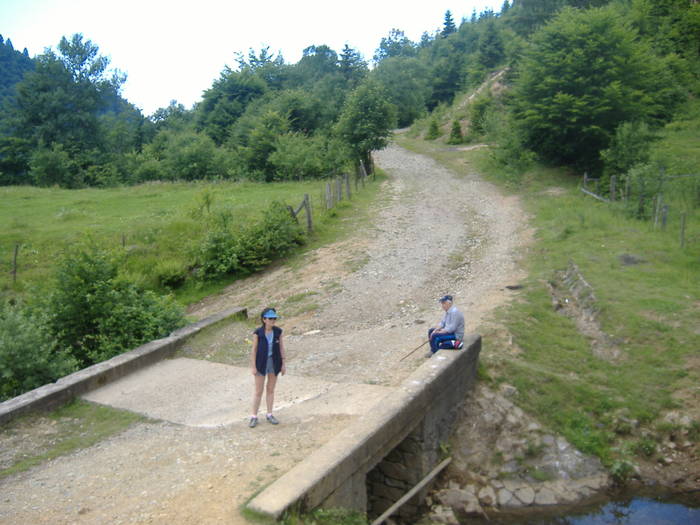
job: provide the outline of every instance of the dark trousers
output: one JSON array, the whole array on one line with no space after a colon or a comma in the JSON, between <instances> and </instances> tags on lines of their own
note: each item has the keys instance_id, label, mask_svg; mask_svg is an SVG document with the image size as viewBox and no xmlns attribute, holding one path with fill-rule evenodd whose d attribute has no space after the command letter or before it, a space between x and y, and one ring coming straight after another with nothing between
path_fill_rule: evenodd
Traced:
<instances>
[{"instance_id":1,"label":"dark trousers","mask_svg":"<svg viewBox=\"0 0 700 525\"><path fill-rule=\"evenodd\" d=\"M434 336L432 334L435 329L431 328L428 332L428 336L430 341L431 352L434 353L438 351L440 343L457 339L455 333L444 333L438 334Z\"/></svg>"}]
</instances>

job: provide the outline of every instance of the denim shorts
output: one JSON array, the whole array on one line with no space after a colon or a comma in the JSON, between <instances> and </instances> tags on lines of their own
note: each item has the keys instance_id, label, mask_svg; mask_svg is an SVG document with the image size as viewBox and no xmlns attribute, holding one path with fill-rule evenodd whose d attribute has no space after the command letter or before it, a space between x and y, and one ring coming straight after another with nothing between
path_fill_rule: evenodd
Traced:
<instances>
[{"instance_id":1,"label":"denim shorts","mask_svg":"<svg viewBox=\"0 0 700 525\"><path fill-rule=\"evenodd\" d=\"M266 373L262 374L258 371L256 371L256 375L261 376L269 374L274 374L274 361L272 357L268 357L266 367Z\"/></svg>"}]
</instances>

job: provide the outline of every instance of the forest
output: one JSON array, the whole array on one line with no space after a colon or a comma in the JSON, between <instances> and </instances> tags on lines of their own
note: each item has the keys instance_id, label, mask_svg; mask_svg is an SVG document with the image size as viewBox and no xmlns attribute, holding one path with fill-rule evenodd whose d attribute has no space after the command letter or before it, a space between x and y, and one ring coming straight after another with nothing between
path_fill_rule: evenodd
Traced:
<instances>
[{"instance_id":1,"label":"forest","mask_svg":"<svg viewBox=\"0 0 700 525\"><path fill-rule=\"evenodd\" d=\"M132 187L154 181L233 181L263 183L324 179L371 164L371 152L385 147L395 128L427 123L426 138L438 136L437 117L460 94L474 89L497 71L505 88L497 94L484 93L469 106L468 124L452 122L451 143L485 139L491 143L495 163L517 177L533 160L596 176L604 190L613 174L652 191L657 170L649 151L658 130L678 116L680 109L700 93L700 3L682 0L505 0L499 12L484 11L456 21L451 11L444 13L441 29L412 42L398 27L381 40L371 58L346 45L339 52L323 44L308 45L298 63L289 64L266 48L235 53L235 66L227 66L191 109L175 102L147 116L120 95L125 78L101 53L98 45L82 34L64 36L56 46L33 58L15 49L9 35L0 38L0 185L10 187L32 186L64 189ZM251 273L305 241L303 234L278 202L271 205L259 222L244 230L231 226L231 216L212 219L189 261L163 270L154 286L127 279L118 257L96 245L79 246L58 263L53 288L40 297L4 290L0 310L0 369L4 379L0 398L9 397L162 335L185 322L182 310L171 297L156 294L191 278L202 279ZM687 193L696 208L700 203L700 186L694 182ZM261 247L278 244L281 252L260 254ZM697 171L697 165L678 165L675 171ZM647 208L638 210L641 219L650 212Z\"/></svg>"},{"instance_id":2,"label":"forest","mask_svg":"<svg viewBox=\"0 0 700 525\"><path fill-rule=\"evenodd\" d=\"M0 124L0 184L72 187L129 185L155 180L297 180L332 176L383 146L394 127L405 127L442 104L449 104L457 93L481 83L492 71L507 69L508 96L482 104L482 118L487 106L495 106L517 136L502 138L546 161L599 172L624 169L614 152L603 155L626 126L651 130L671 120L678 105L697 91L698 53L700 46L700 6L689 0L522 0L512 3L506 0L498 14L488 10L457 23L448 10L440 31L424 33L419 43L409 40L400 29L393 29L380 43L370 60L348 46L338 52L322 44L309 45L295 65L265 49L236 53L236 67L224 66L219 77L192 108L174 102L146 117L119 94L125 77L100 54L98 45L80 34L64 37L55 48L33 58L15 50L9 38L0 42L1 113Z\"/></svg>"}]
</instances>

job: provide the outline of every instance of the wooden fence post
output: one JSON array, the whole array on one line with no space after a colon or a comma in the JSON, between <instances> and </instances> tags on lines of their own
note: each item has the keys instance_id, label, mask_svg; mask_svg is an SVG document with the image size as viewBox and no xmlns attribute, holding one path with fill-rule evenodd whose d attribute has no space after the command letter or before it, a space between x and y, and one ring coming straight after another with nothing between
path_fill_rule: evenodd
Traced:
<instances>
[{"instance_id":1,"label":"wooden fence post","mask_svg":"<svg viewBox=\"0 0 700 525\"><path fill-rule=\"evenodd\" d=\"M351 193L350 178L348 173L344 173L343 176L345 182L347 199L350 200L351 198Z\"/></svg>"},{"instance_id":2,"label":"wooden fence post","mask_svg":"<svg viewBox=\"0 0 700 525\"><path fill-rule=\"evenodd\" d=\"M16 283L17 271L17 263L19 248L20 247L19 243L16 243L15 246L14 250L13 265L12 271L13 279L13 284Z\"/></svg>"},{"instance_id":3,"label":"wooden fence post","mask_svg":"<svg viewBox=\"0 0 700 525\"><path fill-rule=\"evenodd\" d=\"M680 241L680 246L682 250L685 246L685 240L686 218L686 212L682 212L684 213L681 213L681 220Z\"/></svg>"},{"instance_id":4,"label":"wooden fence post","mask_svg":"<svg viewBox=\"0 0 700 525\"><path fill-rule=\"evenodd\" d=\"M583 187L585 188L587 187L588 177L587 172L584 172L583 179Z\"/></svg>"},{"instance_id":5,"label":"wooden fence post","mask_svg":"<svg viewBox=\"0 0 700 525\"><path fill-rule=\"evenodd\" d=\"M336 179L336 184L337 202L343 201L342 200L342 179L338 176Z\"/></svg>"},{"instance_id":6,"label":"wooden fence post","mask_svg":"<svg viewBox=\"0 0 700 525\"><path fill-rule=\"evenodd\" d=\"M625 180L625 190L624 199L625 203L629 200L630 196L630 192L631 190L630 179L628 175Z\"/></svg>"},{"instance_id":7,"label":"wooden fence post","mask_svg":"<svg viewBox=\"0 0 700 525\"><path fill-rule=\"evenodd\" d=\"M333 207L332 199L333 199L331 190L331 186L330 182L327 182L326 185L325 198L326 196L326 209L329 210Z\"/></svg>"},{"instance_id":8,"label":"wooden fence post","mask_svg":"<svg viewBox=\"0 0 700 525\"><path fill-rule=\"evenodd\" d=\"M304 199L304 204L306 213L307 223L307 233L311 233L313 228L312 219L311 207L310 202L310 198L308 194L305 194Z\"/></svg>"},{"instance_id":9,"label":"wooden fence post","mask_svg":"<svg viewBox=\"0 0 700 525\"><path fill-rule=\"evenodd\" d=\"M669 205L664 205L662 208L661 221L662 219L662 230L664 231L666 230L668 214L669 209Z\"/></svg>"},{"instance_id":10,"label":"wooden fence post","mask_svg":"<svg viewBox=\"0 0 700 525\"><path fill-rule=\"evenodd\" d=\"M616 184L617 180L616 176L612 175L610 179L610 200L612 201L616 201Z\"/></svg>"}]
</instances>

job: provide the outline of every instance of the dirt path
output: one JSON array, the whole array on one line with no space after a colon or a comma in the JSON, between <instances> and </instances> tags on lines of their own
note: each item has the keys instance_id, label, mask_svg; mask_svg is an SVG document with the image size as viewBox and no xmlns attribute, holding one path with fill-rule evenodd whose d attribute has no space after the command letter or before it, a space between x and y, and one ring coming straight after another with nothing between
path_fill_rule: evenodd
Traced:
<instances>
[{"instance_id":1,"label":"dirt path","mask_svg":"<svg viewBox=\"0 0 700 525\"><path fill-rule=\"evenodd\" d=\"M277 414L284 424L274 427L264 423L253 431L246 427L243 414L231 416L231 400L246 404L251 387L245 379L228 382L218 411L228 415L216 425L194 426L158 411L161 420L140 424L89 449L50 462L0 481L0 523L245 523L238 508L259 489L305 457L368 408L361 400L381 395L381 387L394 387L422 361L422 351L401 362L400 358L424 339L427 328L439 318L438 296L451 292L467 318L467 331L472 331L491 310L508 299L505 285L517 283L522 277L516 269L516 259L528 236L523 213L516 198L503 196L475 175L460 178L426 158L392 146L376 155L376 162L391 175L384 187L374 226L348 240L316 250L302 266L278 268L235 284L222 294L193 307L191 314L201 317L233 305L247 306L253 314L267 304L279 304L288 347L288 378L280 379L280 397L290 400ZM214 348L245 337L249 328L242 324L221 329L208 343ZM192 395L188 389L150 387L153 392L167 393L173 406L187 404L177 397ZM111 386L114 398L127 398L132 389L125 383ZM321 394L294 397L312 382ZM244 377L246 371L231 365L231 377ZM213 363L225 378L227 365ZM207 422L218 412L208 407ZM244 356L232 365L246 366ZM187 410L197 412L190 402Z\"/></svg>"}]
</instances>

